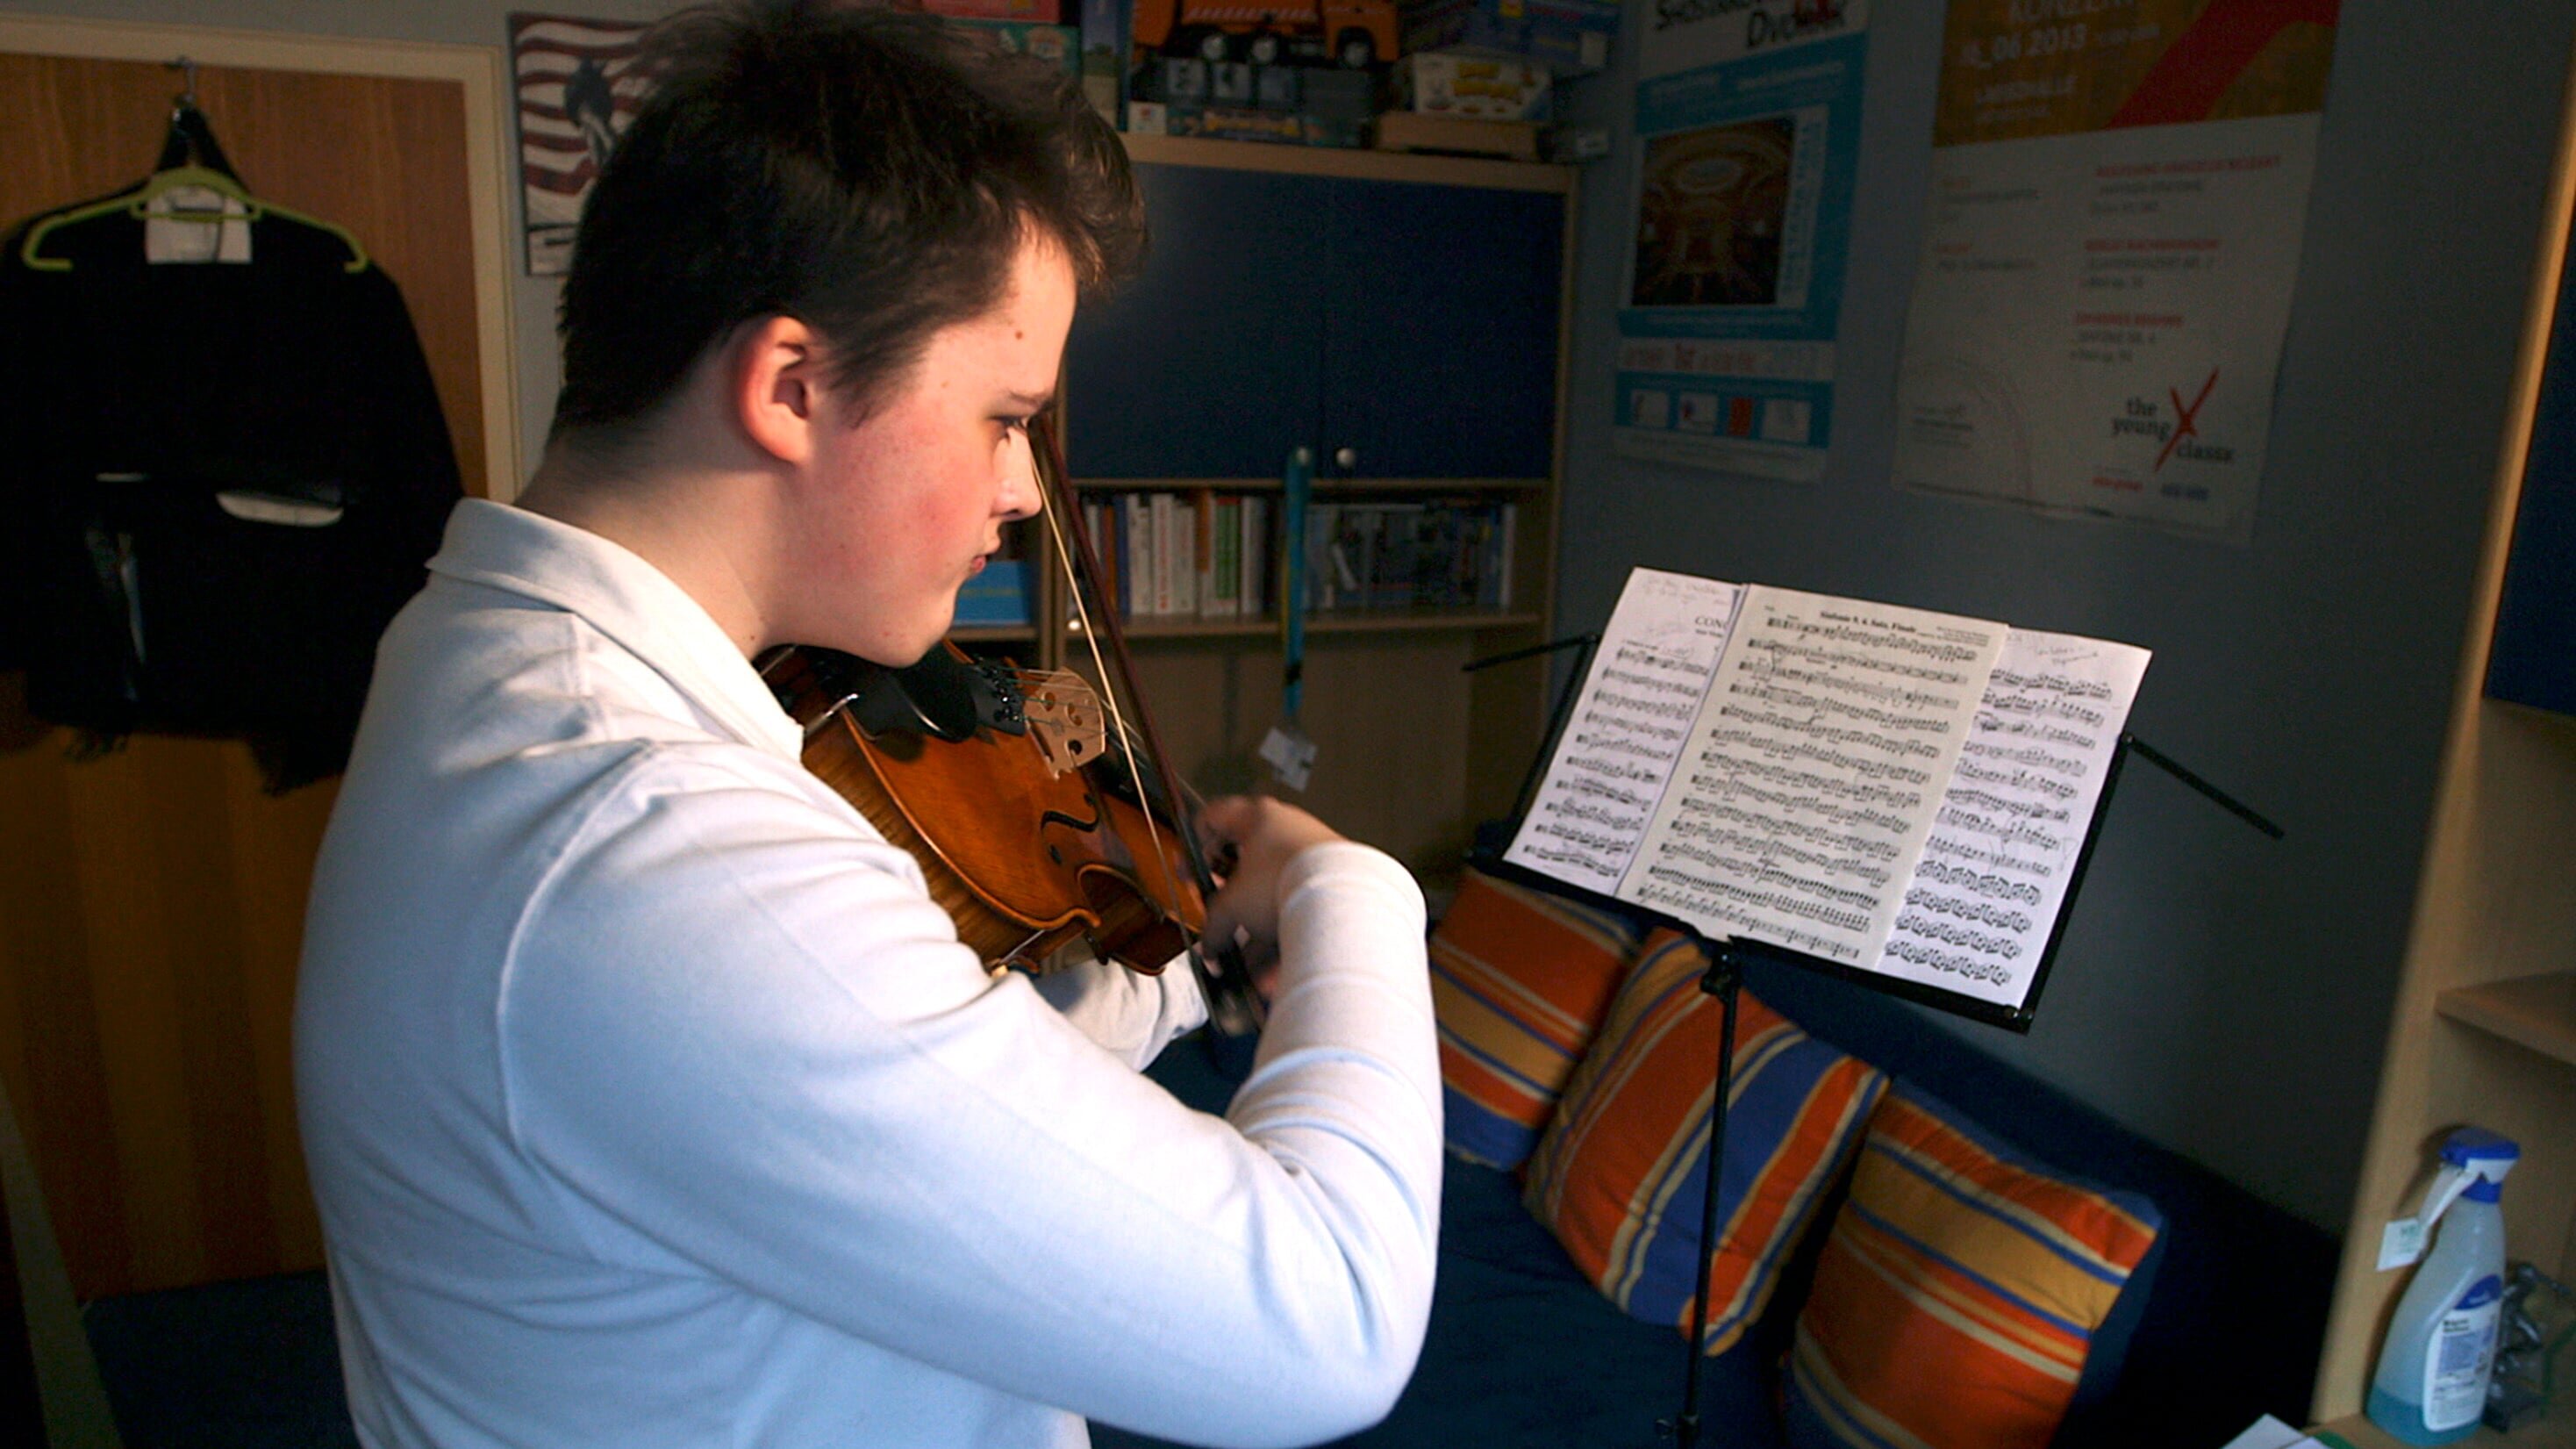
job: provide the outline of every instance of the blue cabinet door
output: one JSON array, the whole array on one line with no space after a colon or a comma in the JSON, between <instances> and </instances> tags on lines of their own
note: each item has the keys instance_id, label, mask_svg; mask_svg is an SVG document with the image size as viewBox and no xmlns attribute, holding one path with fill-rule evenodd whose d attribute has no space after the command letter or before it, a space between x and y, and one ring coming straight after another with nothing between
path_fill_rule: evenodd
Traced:
<instances>
[{"instance_id":1,"label":"blue cabinet door","mask_svg":"<svg viewBox=\"0 0 2576 1449\"><path fill-rule=\"evenodd\" d=\"M1552 471L1564 198L1552 194L1166 165L1140 165L1152 240L1143 275L1110 300L1080 308L1067 349L1067 459L1077 478L1278 478L1293 447L1315 447L1318 475L1375 478L1540 478Z\"/></svg>"},{"instance_id":2,"label":"blue cabinet door","mask_svg":"<svg viewBox=\"0 0 2576 1449\"><path fill-rule=\"evenodd\" d=\"M2562 281L2530 437L2523 484L2499 606L2485 692L2492 697L2576 716L2576 267L2569 267Z\"/></svg>"},{"instance_id":3,"label":"blue cabinet door","mask_svg":"<svg viewBox=\"0 0 2576 1449\"><path fill-rule=\"evenodd\" d=\"M1552 473L1564 200L1553 194L1383 182L1350 182L1335 193L1344 244L1335 249L1326 303L1325 378L1318 458L1323 475L1386 478L1540 478Z\"/></svg>"},{"instance_id":4,"label":"blue cabinet door","mask_svg":"<svg viewBox=\"0 0 2576 1449\"><path fill-rule=\"evenodd\" d=\"M1067 462L1076 478L1278 478L1293 447L1313 442L1321 386L1323 263L1333 226L1331 184L1326 178L1165 165L1137 167L1147 206L1151 246L1141 275L1108 301L1079 307L1065 358Z\"/></svg>"}]
</instances>

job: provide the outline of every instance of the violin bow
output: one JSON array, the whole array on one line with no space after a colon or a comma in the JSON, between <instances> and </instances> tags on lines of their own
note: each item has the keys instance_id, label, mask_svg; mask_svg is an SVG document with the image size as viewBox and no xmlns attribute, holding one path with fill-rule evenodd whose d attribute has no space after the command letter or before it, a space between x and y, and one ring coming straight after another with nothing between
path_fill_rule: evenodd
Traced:
<instances>
[{"instance_id":1,"label":"violin bow","mask_svg":"<svg viewBox=\"0 0 2576 1449\"><path fill-rule=\"evenodd\" d=\"M1124 744L1129 736L1118 696L1123 691L1133 708L1136 729L1204 903L1212 902L1217 888L1195 828L1178 819L1186 797L1139 688L1115 601L1103 596L1099 557L1084 525L1064 457L1056 409L1032 419L1027 430L1050 529L1071 586L1076 616L1103 682L1106 705ZM1212 941L1183 925L1190 942L1186 953L1215 1025L1231 1035L1258 1032L1266 1010L1235 941ZM1138 782L1149 830L1154 818L1151 797ZM1115 663L1115 688L1111 687L1111 663ZM1132 769L1135 750L1126 750Z\"/></svg>"}]
</instances>

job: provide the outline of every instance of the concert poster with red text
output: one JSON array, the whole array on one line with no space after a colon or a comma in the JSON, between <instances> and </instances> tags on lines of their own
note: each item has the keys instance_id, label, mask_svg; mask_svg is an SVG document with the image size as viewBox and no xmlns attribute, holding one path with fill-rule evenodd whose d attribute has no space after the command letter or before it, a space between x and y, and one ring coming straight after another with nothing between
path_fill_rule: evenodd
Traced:
<instances>
[{"instance_id":1,"label":"concert poster with red text","mask_svg":"<svg viewBox=\"0 0 2576 1449\"><path fill-rule=\"evenodd\" d=\"M2108 517L2241 544L2250 541L2277 371L2295 283L2339 0L1951 0L1936 107L1929 227L1909 313L1897 401L1895 478L1909 488L1999 501L2057 514Z\"/></svg>"}]
</instances>

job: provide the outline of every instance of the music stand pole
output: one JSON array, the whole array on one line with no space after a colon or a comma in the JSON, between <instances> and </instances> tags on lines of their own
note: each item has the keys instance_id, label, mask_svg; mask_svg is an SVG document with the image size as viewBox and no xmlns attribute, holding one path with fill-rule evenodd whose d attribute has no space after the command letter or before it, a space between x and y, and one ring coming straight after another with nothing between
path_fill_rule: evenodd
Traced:
<instances>
[{"instance_id":1,"label":"music stand pole","mask_svg":"<svg viewBox=\"0 0 2576 1449\"><path fill-rule=\"evenodd\" d=\"M1699 988L1721 1002L1722 1018L1711 1113L1707 1174L1703 1199L1691 1328L1687 1344L1688 1366L1683 1408L1671 1426L1678 1449L1693 1449L1699 1424L1699 1396L1704 1356L1702 1351L1709 1313L1708 1283L1717 1244L1720 1190L1742 967L1732 943L1712 946L1694 930L1692 934L1710 960Z\"/></svg>"}]
</instances>

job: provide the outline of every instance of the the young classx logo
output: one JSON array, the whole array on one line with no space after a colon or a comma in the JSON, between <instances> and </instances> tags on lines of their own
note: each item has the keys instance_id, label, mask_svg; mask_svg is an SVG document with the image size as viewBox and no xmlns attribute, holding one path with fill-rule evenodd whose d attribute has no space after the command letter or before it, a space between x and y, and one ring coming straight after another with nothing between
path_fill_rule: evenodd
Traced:
<instances>
[{"instance_id":1,"label":"the young classx logo","mask_svg":"<svg viewBox=\"0 0 2576 1449\"><path fill-rule=\"evenodd\" d=\"M2160 451L2153 471L2160 472L2165 463L2179 449L2186 458L2214 461L2225 461L2232 457L2232 449L2213 447L2201 442L2186 446L2186 440L2198 439L2197 416L2213 391L2220 369L2213 367L2194 400L2188 404L2183 403L2177 389L2169 388L2168 395L2175 411L2174 427Z\"/></svg>"},{"instance_id":2,"label":"the young classx logo","mask_svg":"<svg viewBox=\"0 0 2576 1449\"><path fill-rule=\"evenodd\" d=\"M2150 472L2160 472L2168 461L2177 456L2192 461L2223 463L2233 460L2234 448L2210 443L2200 432L2198 419L2214 391L2221 369L2213 366L2191 401L2184 402L2178 388L2168 386L2169 417L2165 405L2143 396L2132 395L2125 400L2120 415L2111 421L2111 434L2141 436L2160 440L2162 445Z\"/></svg>"}]
</instances>

